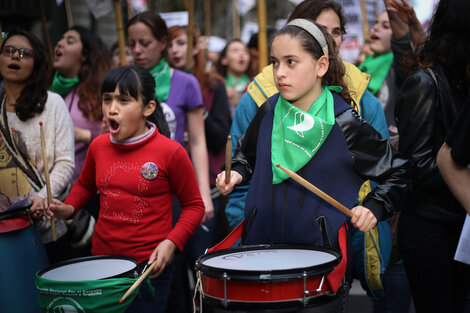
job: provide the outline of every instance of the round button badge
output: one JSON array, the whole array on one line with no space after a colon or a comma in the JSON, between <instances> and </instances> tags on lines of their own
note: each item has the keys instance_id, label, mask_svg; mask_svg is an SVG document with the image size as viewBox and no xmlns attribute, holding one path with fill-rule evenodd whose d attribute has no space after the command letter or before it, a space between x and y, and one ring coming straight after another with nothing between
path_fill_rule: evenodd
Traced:
<instances>
[{"instance_id":1,"label":"round button badge","mask_svg":"<svg viewBox=\"0 0 470 313\"><path fill-rule=\"evenodd\" d=\"M153 180L157 177L158 173L158 167L155 163L151 162L147 162L141 167L141 171L142 177L148 180Z\"/></svg>"}]
</instances>

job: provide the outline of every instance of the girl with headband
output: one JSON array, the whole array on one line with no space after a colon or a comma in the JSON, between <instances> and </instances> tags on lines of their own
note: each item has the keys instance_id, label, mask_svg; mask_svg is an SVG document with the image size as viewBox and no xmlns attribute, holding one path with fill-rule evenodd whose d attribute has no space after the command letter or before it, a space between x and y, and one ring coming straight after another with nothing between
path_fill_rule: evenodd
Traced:
<instances>
[{"instance_id":1,"label":"girl with headband","mask_svg":"<svg viewBox=\"0 0 470 313\"><path fill-rule=\"evenodd\" d=\"M351 222L355 227L364 232L373 228L379 220L385 219L394 208L399 208L403 197L401 193L405 186L405 168L409 166L407 162L399 158L388 142L368 124L360 118L351 106L351 96L343 79L345 68L333 46L333 40L324 29L305 19L294 19L274 36L270 45L270 59L273 64L274 80L279 93L271 97L262 105L239 144L233 158L229 184L225 182L225 173L219 173L217 180L218 189L224 194L230 193L235 185L251 180L245 207L245 220L241 244L299 244L328 246L342 252L342 261L327 277L329 291L338 294L326 305L339 312L343 304L345 292L342 283L347 263L347 233L345 227L347 216L289 178L276 164L281 165L295 172L350 209L355 202L361 183L368 178L380 183L378 187L364 200L363 204L353 208Z\"/></svg>"}]
</instances>

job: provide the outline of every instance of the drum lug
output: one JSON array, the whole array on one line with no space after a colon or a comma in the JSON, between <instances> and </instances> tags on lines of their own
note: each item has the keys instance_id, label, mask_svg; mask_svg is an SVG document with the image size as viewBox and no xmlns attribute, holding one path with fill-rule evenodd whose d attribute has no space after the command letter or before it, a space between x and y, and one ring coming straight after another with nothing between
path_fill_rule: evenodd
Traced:
<instances>
[{"instance_id":1,"label":"drum lug","mask_svg":"<svg viewBox=\"0 0 470 313\"><path fill-rule=\"evenodd\" d=\"M224 283L224 302L223 304L226 309L228 305L227 296L227 277L228 277L225 271L222 276Z\"/></svg>"},{"instance_id":2,"label":"drum lug","mask_svg":"<svg viewBox=\"0 0 470 313\"><path fill-rule=\"evenodd\" d=\"M309 298L320 296L326 294L322 291L322 287L324 282L325 276L323 276L320 283L318 288L315 290L311 291L307 290L307 274L305 270L302 275L303 277L303 285L304 289L303 300L304 307L305 306L308 304ZM315 295L311 297L307 297L312 294L314 294Z\"/></svg>"}]
</instances>

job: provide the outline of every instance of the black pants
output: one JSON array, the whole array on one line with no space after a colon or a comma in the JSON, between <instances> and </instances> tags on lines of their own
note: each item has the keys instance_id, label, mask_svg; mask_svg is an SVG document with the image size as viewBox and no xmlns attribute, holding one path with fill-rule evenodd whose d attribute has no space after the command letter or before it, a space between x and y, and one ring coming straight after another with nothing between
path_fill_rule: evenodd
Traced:
<instances>
[{"instance_id":1,"label":"black pants","mask_svg":"<svg viewBox=\"0 0 470 313\"><path fill-rule=\"evenodd\" d=\"M398 243L402 254L406 272L408 277L415 307L417 313L430 313L434 312L463 313L470 285L470 266L453 260L458 242L462 225L451 225L427 220L411 215L401 214L398 229Z\"/></svg>"}]
</instances>

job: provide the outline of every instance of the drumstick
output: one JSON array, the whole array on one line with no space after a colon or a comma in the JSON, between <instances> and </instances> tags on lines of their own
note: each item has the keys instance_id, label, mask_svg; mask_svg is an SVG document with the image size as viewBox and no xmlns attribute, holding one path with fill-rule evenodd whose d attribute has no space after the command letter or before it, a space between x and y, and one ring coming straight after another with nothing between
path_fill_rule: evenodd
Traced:
<instances>
[{"instance_id":1,"label":"drumstick","mask_svg":"<svg viewBox=\"0 0 470 313\"><path fill-rule=\"evenodd\" d=\"M153 270L155 267L157 262L155 260L145 271L133 285L128 289L124 295L119 301L120 304L132 293Z\"/></svg>"},{"instance_id":2,"label":"drumstick","mask_svg":"<svg viewBox=\"0 0 470 313\"><path fill-rule=\"evenodd\" d=\"M47 200L49 206L52 202L52 197L50 185L50 181L48 168L47 153L43 128L43 124L42 121L39 122L40 128L41 143L43 160L44 166L43 164L44 169L46 184L47 196ZM57 241L57 238L55 220L53 216L51 219L51 223L52 239L53 241Z\"/></svg>"},{"instance_id":3,"label":"drumstick","mask_svg":"<svg viewBox=\"0 0 470 313\"><path fill-rule=\"evenodd\" d=\"M226 150L225 167L225 182L227 185L230 181L231 164L232 146L231 138L230 134L227 138Z\"/></svg>"},{"instance_id":4,"label":"drumstick","mask_svg":"<svg viewBox=\"0 0 470 313\"><path fill-rule=\"evenodd\" d=\"M353 212L333 198L312 184L294 172L290 170L285 168L278 163L277 162L276 166L284 171L288 175L293 179L306 188L311 191L324 200L341 211L348 216L351 217L353 216Z\"/></svg>"}]
</instances>

